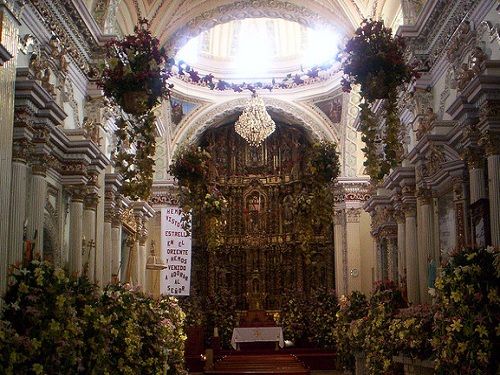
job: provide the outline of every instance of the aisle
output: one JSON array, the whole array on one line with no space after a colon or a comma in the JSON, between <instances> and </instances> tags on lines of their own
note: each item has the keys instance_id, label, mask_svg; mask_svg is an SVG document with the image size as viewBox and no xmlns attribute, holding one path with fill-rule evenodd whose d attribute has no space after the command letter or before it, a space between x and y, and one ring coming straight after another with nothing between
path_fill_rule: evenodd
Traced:
<instances>
[{"instance_id":1,"label":"aisle","mask_svg":"<svg viewBox=\"0 0 500 375\"><path fill-rule=\"evenodd\" d=\"M226 356L216 363L213 370L205 371L205 374L257 374L261 375L274 374L310 375L310 371L294 356L290 354L267 354L259 355L255 354L249 355L235 354L231 354Z\"/></svg>"}]
</instances>

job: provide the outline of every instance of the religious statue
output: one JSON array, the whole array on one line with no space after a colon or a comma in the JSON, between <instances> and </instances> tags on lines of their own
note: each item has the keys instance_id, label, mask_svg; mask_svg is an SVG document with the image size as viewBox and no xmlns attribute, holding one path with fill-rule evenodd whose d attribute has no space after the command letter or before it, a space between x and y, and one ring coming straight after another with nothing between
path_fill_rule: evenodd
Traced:
<instances>
[{"instance_id":1,"label":"religious statue","mask_svg":"<svg viewBox=\"0 0 500 375\"><path fill-rule=\"evenodd\" d=\"M457 86L459 90L463 90L467 84L471 81L474 76L474 72L469 68L468 64L464 62L461 66L459 73L458 71L456 82L457 80Z\"/></svg>"},{"instance_id":2,"label":"religious statue","mask_svg":"<svg viewBox=\"0 0 500 375\"><path fill-rule=\"evenodd\" d=\"M421 139L423 135L424 135L429 132L433 124L437 118L437 114L435 114L432 107L428 107L425 114L419 119L419 122L418 127L416 133L416 137L417 141Z\"/></svg>"}]
</instances>

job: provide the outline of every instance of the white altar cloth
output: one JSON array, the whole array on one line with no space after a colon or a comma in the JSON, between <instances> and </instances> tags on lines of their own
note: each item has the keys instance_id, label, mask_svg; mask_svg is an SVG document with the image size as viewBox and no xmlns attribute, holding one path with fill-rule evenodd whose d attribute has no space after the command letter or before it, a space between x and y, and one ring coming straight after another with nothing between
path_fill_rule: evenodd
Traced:
<instances>
[{"instance_id":1,"label":"white altar cloth","mask_svg":"<svg viewBox=\"0 0 500 375\"><path fill-rule=\"evenodd\" d=\"M283 332L282 327L234 327L231 340L231 344L234 349L238 349L238 344L242 342L267 342L271 341L274 342L278 342L280 348L283 348L284 346Z\"/></svg>"}]
</instances>

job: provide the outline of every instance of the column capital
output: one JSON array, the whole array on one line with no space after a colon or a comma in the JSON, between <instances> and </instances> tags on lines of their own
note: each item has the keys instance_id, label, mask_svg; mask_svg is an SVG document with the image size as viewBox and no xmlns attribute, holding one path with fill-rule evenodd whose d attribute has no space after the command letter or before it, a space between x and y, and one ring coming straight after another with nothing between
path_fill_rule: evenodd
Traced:
<instances>
[{"instance_id":1,"label":"column capital","mask_svg":"<svg viewBox=\"0 0 500 375\"><path fill-rule=\"evenodd\" d=\"M466 162L469 169L477 169L484 168L485 160L484 155L484 151L481 147L475 146L470 146L462 152L462 159Z\"/></svg>"},{"instance_id":2,"label":"column capital","mask_svg":"<svg viewBox=\"0 0 500 375\"><path fill-rule=\"evenodd\" d=\"M500 154L500 132L487 131L481 136L480 140L480 144L484 147L485 152L487 156L497 155Z\"/></svg>"},{"instance_id":3,"label":"column capital","mask_svg":"<svg viewBox=\"0 0 500 375\"><path fill-rule=\"evenodd\" d=\"M33 144L29 140L22 138L24 139L18 139L13 142L12 154L12 158L13 162L18 162L27 164L31 157L33 149Z\"/></svg>"},{"instance_id":4,"label":"column capital","mask_svg":"<svg viewBox=\"0 0 500 375\"><path fill-rule=\"evenodd\" d=\"M417 190L417 198L421 206L422 205L430 205L433 197L433 192L431 188L425 187L419 187Z\"/></svg>"},{"instance_id":5,"label":"column capital","mask_svg":"<svg viewBox=\"0 0 500 375\"><path fill-rule=\"evenodd\" d=\"M401 208L395 210L394 215L395 219L398 224L404 224L405 222L405 215L404 206L399 207Z\"/></svg>"},{"instance_id":6,"label":"column capital","mask_svg":"<svg viewBox=\"0 0 500 375\"><path fill-rule=\"evenodd\" d=\"M348 223L359 223L359 220L362 208L351 208L353 207L346 209L346 218Z\"/></svg>"},{"instance_id":7,"label":"column capital","mask_svg":"<svg viewBox=\"0 0 500 375\"><path fill-rule=\"evenodd\" d=\"M343 209L334 209L333 214L334 225L341 225L343 224L345 220L344 211Z\"/></svg>"},{"instance_id":8,"label":"column capital","mask_svg":"<svg viewBox=\"0 0 500 375\"><path fill-rule=\"evenodd\" d=\"M32 170L33 175L39 175L45 177L49 164L50 158L45 154L31 154L30 162Z\"/></svg>"},{"instance_id":9,"label":"column capital","mask_svg":"<svg viewBox=\"0 0 500 375\"><path fill-rule=\"evenodd\" d=\"M76 202L81 202L83 203L86 193L86 189L84 185L68 185L67 187L66 185L66 190L70 193L71 197L71 201Z\"/></svg>"},{"instance_id":10,"label":"column capital","mask_svg":"<svg viewBox=\"0 0 500 375\"><path fill-rule=\"evenodd\" d=\"M84 198L84 209L87 210L92 210L96 212L99 199L99 195L95 193L89 193L91 194L86 194Z\"/></svg>"}]
</instances>

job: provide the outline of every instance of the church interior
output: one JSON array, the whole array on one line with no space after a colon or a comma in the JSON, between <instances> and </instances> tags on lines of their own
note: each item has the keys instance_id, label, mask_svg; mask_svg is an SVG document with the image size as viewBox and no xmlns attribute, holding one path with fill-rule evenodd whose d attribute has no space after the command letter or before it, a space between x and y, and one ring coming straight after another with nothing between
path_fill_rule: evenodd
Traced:
<instances>
[{"instance_id":1,"label":"church interior","mask_svg":"<svg viewBox=\"0 0 500 375\"><path fill-rule=\"evenodd\" d=\"M498 374L500 351L500 3L493 0L0 0L0 369L4 374Z\"/></svg>"}]
</instances>

